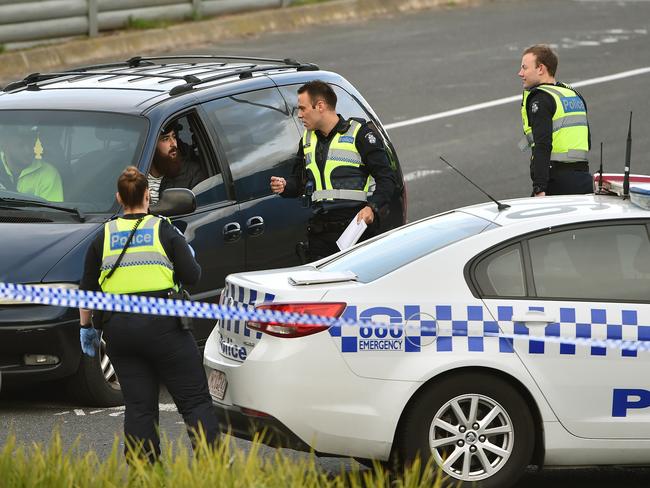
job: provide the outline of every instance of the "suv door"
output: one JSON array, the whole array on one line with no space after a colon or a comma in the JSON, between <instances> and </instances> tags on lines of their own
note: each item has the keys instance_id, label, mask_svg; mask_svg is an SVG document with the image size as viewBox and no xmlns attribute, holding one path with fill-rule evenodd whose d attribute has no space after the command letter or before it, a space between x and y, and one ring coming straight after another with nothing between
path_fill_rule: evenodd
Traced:
<instances>
[{"instance_id":1,"label":"suv door","mask_svg":"<svg viewBox=\"0 0 650 488\"><path fill-rule=\"evenodd\" d=\"M228 173L224 172L214 148L214 143L202 124L199 115L194 111L177 115L165 122L164 127L173 121L177 121L177 137L178 145L185 158L197 163L203 168L205 179L190 189L196 194L197 208L193 213L174 217L173 222L181 230L196 253L196 258L202 269L200 281L195 285L187 288L191 295L191 299L217 303L227 275L245 270L245 242L241 223L239 217L239 209L230 186ZM194 334L199 344L204 343L214 326L214 320L197 320L193 320ZM155 206L151 211L155 213Z\"/></svg>"},{"instance_id":2,"label":"suv door","mask_svg":"<svg viewBox=\"0 0 650 488\"><path fill-rule=\"evenodd\" d=\"M229 166L240 211L240 217L246 243L246 270L291 266L300 264L296 248L297 243L306 239L306 224L311 212L302 205L300 199L283 198L273 194L270 189L270 179L271 175L289 177L294 166L300 136L289 109L275 87L228 96L202 104Z\"/></svg>"},{"instance_id":3,"label":"suv door","mask_svg":"<svg viewBox=\"0 0 650 488\"><path fill-rule=\"evenodd\" d=\"M481 260L474 268L474 276L486 304L504 334L515 334L515 340L506 339L538 384L561 423L574 435L587 438L650 438L650 381L646 372L650 364L650 355L647 351L622 349L619 341L650 340L650 241L645 223L612 222L571 228L553 229L496 251Z\"/></svg>"}]
</instances>

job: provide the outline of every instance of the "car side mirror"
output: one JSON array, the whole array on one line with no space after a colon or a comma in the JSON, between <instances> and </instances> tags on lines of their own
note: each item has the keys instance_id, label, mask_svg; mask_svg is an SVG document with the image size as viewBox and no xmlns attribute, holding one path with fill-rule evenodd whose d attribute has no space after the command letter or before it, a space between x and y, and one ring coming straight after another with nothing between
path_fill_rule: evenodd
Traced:
<instances>
[{"instance_id":1,"label":"car side mirror","mask_svg":"<svg viewBox=\"0 0 650 488\"><path fill-rule=\"evenodd\" d=\"M196 199L194 194L191 190L183 188L169 188L162 192L156 205L150 207L150 213L169 217L174 216L192 213L196 210Z\"/></svg>"}]
</instances>

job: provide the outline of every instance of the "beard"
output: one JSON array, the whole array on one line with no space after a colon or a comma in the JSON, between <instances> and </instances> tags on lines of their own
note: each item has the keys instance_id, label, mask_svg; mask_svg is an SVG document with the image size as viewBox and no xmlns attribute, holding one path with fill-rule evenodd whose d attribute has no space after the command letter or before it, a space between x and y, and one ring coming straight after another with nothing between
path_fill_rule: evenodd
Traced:
<instances>
[{"instance_id":1,"label":"beard","mask_svg":"<svg viewBox=\"0 0 650 488\"><path fill-rule=\"evenodd\" d=\"M164 176L172 178L178 176L181 170L183 161L178 149L173 157L169 155L164 156L160 156L156 158L156 167Z\"/></svg>"}]
</instances>

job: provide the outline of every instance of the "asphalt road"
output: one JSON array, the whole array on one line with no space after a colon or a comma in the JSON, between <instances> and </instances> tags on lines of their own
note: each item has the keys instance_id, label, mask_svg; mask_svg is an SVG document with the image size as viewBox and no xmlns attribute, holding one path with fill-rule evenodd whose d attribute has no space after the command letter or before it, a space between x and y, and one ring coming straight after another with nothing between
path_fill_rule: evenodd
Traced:
<instances>
[{"instance_id":1,"label":"asphalt road","mask_svg":"<svg viewBox=\"0 0 650 488\"><path fill-rule=\"evenodd\" d=\"M377 21L313 28L308 30L228 42L191 51L276 57L293 57L341 73L360 89L389 130L408 181L410 221L454 207L485 201L485 197L437 159L441 153L497 199L527 196L530 192L527 157L516 148L521 133L518 101L498 102L521 93L521 86L517 76L521 51L531 43L546 42L556 45L561 56L557 79L570 83L587 82L580 89L588 103L594 148L603 142L605 171L622 172L629 111L634 110L632 172L650 173L650 128L648 94L650 73L631 75L627 72L650 67L650 0L516 0L485 3L481 6L420 12ZM0 397L0 444L12 430L22 442L47 441L53 429L58 427L68 445L79 435L81 448L91 447L106 455L110 450L114 435L120 432L123 413L120 409L90 409L72 403L55 385L5 392ZM650 468L591 468L528 473L518 486L523 487L638 487L650 485ZM174 410L168 395L162 394L161 428L173 439L184 433L181 417ZM343 460L322 460L323 468L337 472ZM434 120L398 127L424 116ZM495 101L493 108L477 109L474 105ZM592 150L591 162L599 161L598 150Z\"/></svg>"},{"instance_id":2,"label":"asphalt road","mask_svg":"<svg viewBox=\"0 0 650 488\"><path fill-rule=\"evenodd\" d=\"M513 1L486 2L478 7L421 12L368 23L321 27L302 32L275 35L206 47L204 52L284 57L317 63L321 68L339 72L355 85L387 125L522 94L518 75L522 49L534 43L545 42L556 45L560 53L559 80L569 83L592 79L650 66L650 5L648 1L569 0ZM531 195L527 156L516 146L521 137L520 104L514 101L490 109L472 110L464 114L389 130L408 180L409 218L413 220L454 207L485 201L485 197L437 159L441 153L495 198L512 198ZM646 88L650 82L650 72L646 74L580 88L587 101L594 148L604 142L604 171L623 171L628 112L634 109L632 167L635 172L650 172L650 123ZM592 150L591 161L599 161L599 150Z\"/></svg>"}]
</instances>

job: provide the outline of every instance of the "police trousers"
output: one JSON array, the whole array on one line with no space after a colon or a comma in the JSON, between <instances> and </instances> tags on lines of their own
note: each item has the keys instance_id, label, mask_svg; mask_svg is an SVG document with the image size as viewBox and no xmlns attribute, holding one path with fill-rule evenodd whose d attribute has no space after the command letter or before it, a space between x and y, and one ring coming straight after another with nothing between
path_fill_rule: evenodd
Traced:
<instances>
[{"instance_id":1,"label":"police trousers","mask_svg":"<svg viewBox=\"0 0 650 488\"><path fill-rule=\"evenodd\" d=\"M161 383L166 386L186 424L193 446L196 441L195 433L202 429L209 444L214 444L220 435L216 413L209 392L201 356L191 332L181 329L177 317L160 317L123 313L113 313L109 321L104 324L104 335L107 345L107 352L115 370L122 390L125 404L124 430L126 455L130 448L143 449L140 453L153 462L160 456L159 419L159 387Z\"/></svg>"},{"instance_id":2,"label":"police trousers","mask_svg":"<svg viewBox=\"0 0 650 488\"><path fill-rule=\"evenodd\" d=\"M552 161L549 173L549 178L546 193L548 195L590 194L594 192L593 177L589 172L587 163L561 163Z\"/></svg>"}]
</instances>

